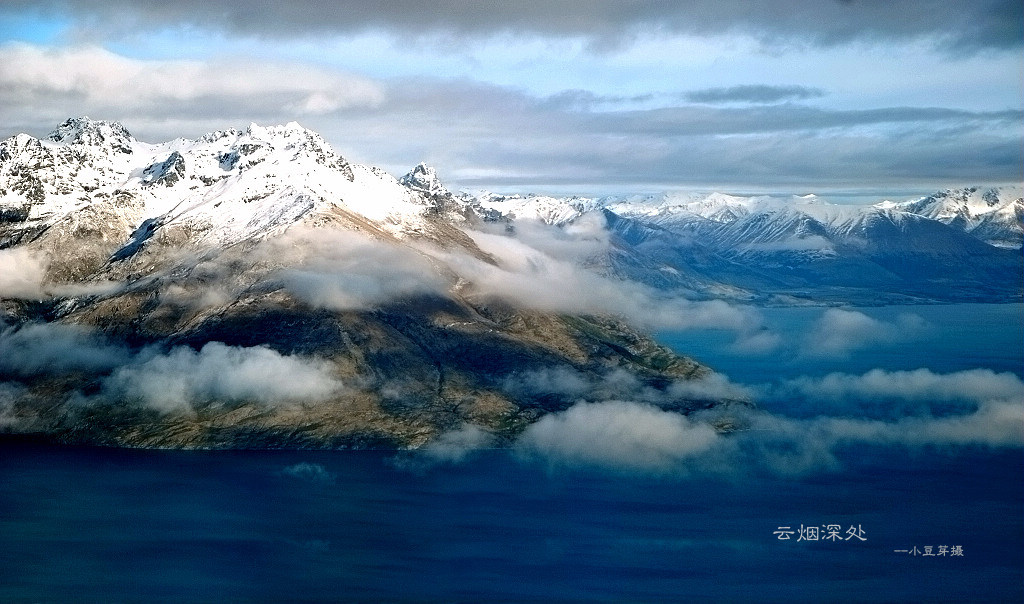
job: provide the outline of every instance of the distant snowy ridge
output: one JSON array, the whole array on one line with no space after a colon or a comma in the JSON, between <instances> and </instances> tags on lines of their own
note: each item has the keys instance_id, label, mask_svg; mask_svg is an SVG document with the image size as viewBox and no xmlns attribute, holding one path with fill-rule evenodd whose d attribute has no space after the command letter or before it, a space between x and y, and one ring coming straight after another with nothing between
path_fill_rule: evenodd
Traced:
<instances>
[{"instance_id":1,"label":"distant snowy ridge","mask_svg":"<svg viewBox=\"0 0 1024 604\"><path fill-rule=\"evenodd\" d=\"M541 220L551 224L564 224L589 211L605 209L620 216L670 228L683 228L702 223L731 224L753 215L773 215L790 221L802 215L830 228L840 229L868 215L884 212L893 215L907 213L938 221L962 230L991 245L999 247L1021 248L1024 243L1024 185L982 189L976 188L950 189L920 199L901 202L884 201L863 205L835 204L815 195L789 196L739 196L720 193L669 193L647 196L616 196L599 198L502 195L488 193L476 194L482 205L503 215Z\"/></svg>"}]
</instances>

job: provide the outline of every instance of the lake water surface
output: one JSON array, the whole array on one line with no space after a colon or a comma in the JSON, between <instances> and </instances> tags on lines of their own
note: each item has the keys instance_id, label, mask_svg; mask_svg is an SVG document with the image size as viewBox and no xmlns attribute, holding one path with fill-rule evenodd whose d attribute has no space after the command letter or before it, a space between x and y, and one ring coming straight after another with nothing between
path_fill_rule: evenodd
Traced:
<instances>
[{"instance_id":1,"label":"lake water surface","mask_svg":"<svg viewBox=\"0 0 1024 604\"><path fill-rule=\"evenodd\" d=\"M11 443L0 446L0 601L504 601L857 600L1020 601L1024 596L1024 460L1020 446L914 447L858 444L840 448L837 468L790 475L755 466L736 472L663 475L552 465L508 451L485 451L461 463L410 469L403 459L382 452L179 452L46 447ZM806 338L825 323L823 309L764 309L765 326L778 337L771 349L734 348L735 336L718 332L662 334L662 340L727 373L734 383L760 384L836 372L860 374L878 367L893 371L923 368L943 374L979 368L1022 373L1020 305L857 309L874 324L853 315L834 315L872 333L846 349L816 349ZM817 527L817 540L778 539L782 527L801 527ZM874 327L905 326L903 337L884 337ZM830 525L838 526L839 538L825 539ZM773 412L785 416L785 406L775 400Z\"/></svg>"}]
</instances>

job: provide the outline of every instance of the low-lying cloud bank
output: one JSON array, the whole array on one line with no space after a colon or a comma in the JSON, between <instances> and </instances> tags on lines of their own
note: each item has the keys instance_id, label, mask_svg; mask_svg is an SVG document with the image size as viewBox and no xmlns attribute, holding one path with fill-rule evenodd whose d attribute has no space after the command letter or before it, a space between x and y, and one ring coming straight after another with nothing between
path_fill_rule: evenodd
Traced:
<instances>
[{"instance_id":1,"label":"low-lying cloud bank","mask_svg":"<svg viewBox=\"0 0 1024 604\"><path fill-rule=\"evenodd\" d=\"M756 390L730 381L726 375L711 372L698 378L674 381L662 389L644 386L636 376L622 369L614 369L599 377L591 377L569 367L555 367L538 370L515 373L505 379L504 389L516 395L536 396L555 395L589 401L617 399L662 406L670 405L681 400L715 401L720 400L750 400L754 398Z\"/></svg>"},{"instance_id":2,"label":"low-lying cloud bank","mask_svg":"<svg viewBox=\"0 0 1024 604\"><path fill-rule=\"evenodd\" d=\"M707 394L715 397L748 394L754 391L716 374L691 382L681 381L656 397L640 392L631 400L581 401L564 412L547 415L526 429L514 446L525 457L561 467L583 467L644 474L683 475L692 472L731 474L763 470L784 474L801 474L841 467L841 450L850 446L877 446L913 449L936 448L953 451L963 447L1024 447L1024 381L1012 374L977 369L940 375L925 369L907 372L888 372L876 369L861 375L834 374L819 378L799 378L779 386L774 395L799 398L801 413L819 404L818 413L799 417L736 405L685 416L661 406L670 399L670 393L681 396ZM520 386L583 396L609 390L570 372L556 370L520 376ZM901 413L880 418L862 415L867 404L880 408L892 404ZM907 401L925 402L913 408L898 405ZM730 425L734 431L720 433L715 426ZM957 408L946 404L952 400L964 403Z\"/></svg>"},{"instance_id":3,"label":"low-lying cloud bank","mask_svg":"<svg viewBox=\"0 0 1024 604\"><path fill-rule=\"evenodd\" d=\"M580 403L564 412L545 416L529 427L518 442L518 446L526 452L539 455L551 462L574 465L578 464L609 467L619 469L661 472L677 469L688 459L708 451L719 442L720 437L710 425L693 421L680 414L662 410L649 405L622 401L610 401L597 403Z\"/></svg>"},{"instance_id":4,"label":"low-lying cloud bank","mask_svg":"<svg viewBox=\"0 0 1024 604\"><path fill-rule=\"evenodd\" d=\"M959 400L1024 399L1024 382L1016 375L1008 372L998 373L988 369L975 369L943 374L923 368L911 371L888 371L881 369L873 369L862 375L833 373L820 378L801 378L787 382L790 387L807 397L819 399L842 400L853 398L881 397L906 399Z\"/></svg>"}]
</instances>

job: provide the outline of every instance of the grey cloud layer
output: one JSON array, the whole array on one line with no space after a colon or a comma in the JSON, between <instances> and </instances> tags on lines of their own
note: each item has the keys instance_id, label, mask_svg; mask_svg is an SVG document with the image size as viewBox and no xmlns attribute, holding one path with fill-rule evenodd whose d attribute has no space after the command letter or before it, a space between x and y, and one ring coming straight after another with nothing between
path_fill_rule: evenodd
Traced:
<instances>
[{"instance_id":1,"label":"grey cloud layer","mask_svg":"<svg viewBox=\"0 0 1024 604\"><path fill-rule=\"evenodd\" d=\"M407 169L400 158L425 157L441 167L442 174L455 186L499 186L518 188L556 184L589 187L603 185L659 187L686 184L701 186L863 186L864 181L880 185L935 183L950 185L966 182L1015 182L1024 156L1020 143L1024 112L1013 110L980 112L938 107L888 107L858 110L821 108L791 103L747 106L686 105L651 109L607 108L598 111L572 103L553 103L512 90L482 84L421 81L391 83L385 103L363 113L346 115L345 135L357 147L370 148L384 123L410 135L382 153L384 162L400 162L394 169ZM448 141L442 150L436 140Z\"/></svg>"},{"instance_id":2,"label":"grey cloud layer","mask_svg":"<svg viewBox=\"0 0 1024 604\"><path fill-rule=\"evenodd\" d=\"M259 121L279 124L298 118L303 124L323 133L342 154L401 173L423 158L436 165L450 186L522 188L559 185L618 190L687 185L709 187L792 187L907 186L962 186L966 183L998 183L1019 181L1019 166L1024 163L1022 110L978 111L937 107L888 107L854 110L813 107L793 102L744 106L701 104L636 109L631 99L602 99L586 93L547 99L500 86L432 78L376 80L298 64L220 63L130 59L91 46L56 50L21 44L0 45L0 117L11 135L22 130L41 137L69 115L87 114L99 118L120 120L141 139L156 142ZM752 100L799 94L801 87L738 88L714 92L719 97ZM131 95L109 93L131 89Z\"/></svg>"},{"instance_id":3,"label":"grey cloud layer","mask_svg":"<svg viewBox=\"0 0 1024 604\"><path fill-rule=\"evenodd\" d=\"M589 38L600 45L617 44L627 41L641 28L696 35L742 33L776 45L808 44L830 46L858 40L899 40L926 36L957 51L1018 47L1024 42L1024 11L1016 0L910 0L896 4L882 0L831 2L816 0L783 0L767 3L716 0L624 2L616 0L596 0L582 4L573 0L534 0L488 3L465 0L430 4L413 0L388 0L370 4L356 0L273 2L202 2L195 0L141 3L124 0L49 0L45 2L13 1L7 5L26 6L61 15L74 15L90 28L128 33L151 27L179 24L274 38L372 30L390 31L405 36L487 36L504 33L523 33L541 36Z\"/></svg>"},{"instance_id":4,"label":"grey cloud layer","mask_svg":"<svg viewBox=\"0 0 1024 604\"><path fill-rule=\"evenodd\" d=\"M10 125L18 124L25 120L63 120L75 106L79 109L72 114L91 113L131 123L132 118L201 121L249 116L248 120L265 120L287 115L302 117L332 113L357 106L370 107L383 101L383 86L367 78L297 63L227 59L210 62L187 60L149 60L128 58L96 46L79 46L63 48L42 47L21 43L0 44L0 99L7 107L2 114ZM25 116L15 109L23 106Z\"/></svg>"}]
</instances>

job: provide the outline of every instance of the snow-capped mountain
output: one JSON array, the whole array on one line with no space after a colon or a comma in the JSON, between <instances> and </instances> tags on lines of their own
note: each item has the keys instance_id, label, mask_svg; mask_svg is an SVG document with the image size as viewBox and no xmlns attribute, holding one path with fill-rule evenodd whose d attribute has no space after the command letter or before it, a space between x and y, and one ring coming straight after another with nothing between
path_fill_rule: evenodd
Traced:
<instances>
[{"instance_id":1,"label":"snow-capped mountain","mask_svg":"<svg viewBox=\"0 0 1024 604\"><path fill-rule=\"evenodd\" d=\"M449 195L450 193L437 176L435 169L421 162L399 180L400 184L417 191L430 195Z\"/></svg>"},{"instance_id":2,"label":"snow-capped mountain","mask_svg":"<svg viewBox=\"0 0 1024 604\"><path fill-rule=\"evenodd\" d=\"M1024 242L1022 223L1024 219L1024 186L982 189L974 188L949 190L919 199L900 202L884 201L868 205L835 204L815 195L789 196L738 196L719 193L667 193L663 195L594 198L530 196L507 196L485 193L477 196L485 207L510 217L538 219L553 224L564 224L589 211L605 209L619 216L678 231L715 229L715 225L735 225L725 230L735 242L766 243L783 238L798 239L820 233L808 220L818 223L827 229L842 230L846 224L879 212L912 214L949 225L997 247L1020 248ZM794 224L804 221L803 231ZM753 220L756 224L747 224L743 220Z\"/></svg>"},{"instance_id":3,"label":"snow-capped mountain","mask_svg":"<svg viewBox=\"0 0 1024 604\"><path fill-rule=\"evenodd\" d=\"M490 193L482 193L476 199L477 204L485 210L512 220L522 219L529 220L537 220L556 226L568 224L585 213L600 209L605 205L602 199L575 196L563 198L539 195L501 195Z\"/></svg>"},{"instance_id":4,"label":"snow-capped mountain","mask_svg":"<svg viewBox=\"0 0 1024 604\"><path fill-rule=\"evenodd\" d=\"M6 216L8 241L17 239L20 231L42 230L79 210L99 204L114 204L124 212L167 228L182 228L223 245L278 231L313 213L337 206L377 221L396 234L418 225L428 206L426 199L381 170L347 162L319 135L294 123L275 127L250 126L244 131L229 130L214 132L194 141L182 139L160 144L139 143L122 125L79 118L68 120L41 141L22 134L0 143L0 204Z\"/></svg>"},{"instance_id":5,"label":"snow-capped mountain","mask_svg":"<svg viewBox=\"0 0 1024 604\"><path fill-rule=\"evenodd\" d=\"M997 247L1020 248L1024 232L1024 187L1004 187L984 189L972 188L942 191L921 199L898 203L884 202L877 207L886 209L890 208L923 216L962 229L979 239Z\"/></svg>"},{"instance_id":6,"label":"snow-capped mountain","mask_svg":"<svg viewBox=\"0 0 1024 604\"><path fill-rule=\"evenodd\" d=\"M294 225L326 220L340 221L397 238L413 236L443 241L460 238L449 225L465 219L461 206L422 165L400 181L380 169L351 163L335 152L321 136L294 123L269 127L252 124L244 130L221 130L193 140L179 139L154 145L136 140L122 125L83 118L68 119L43 140L21 134L0 142L0 248L24 243L44 254L62 258L49 264L49 278L57 282L87 278L108 262L125 263L154 237L185 242L195 250L206 246L224 247L280 234ZM96 236L83 243L81 235L89 231Z\"/></svg>"},{"instance_id":7,"label":"snow-capped mountain","mask_svg":"<svg viewBox=\"0 0 1024 604\"><path fill-rule=\"evenodd\" d=\"M21 134L0 142L0 437L12 431L55 441L167 447L419 447L449 432L468 429L489 442L507 442L546 413L565 409L586 393L524 386L550 372L567 375L603 398L618 396L606 374L623 371L638 388L658 394L662 406L684 412L722 402L690 399L666 390L673 382L703 377L708 369L661 347L607 312L569 296L536 305L530 296L554 283L536 264L523 266L515 252L532 248L471 227L506 218L483 207L478 200L448 192L432 169L421 164L399 180L378 169L347 162L318 135L295 124L219 131L196 139L153 144L139 142L120 124L70 119L41 141ZM576 269L550 261L572 278ZM534 249L538 264L551 260Z\"/></svg>"}]
</instances>

